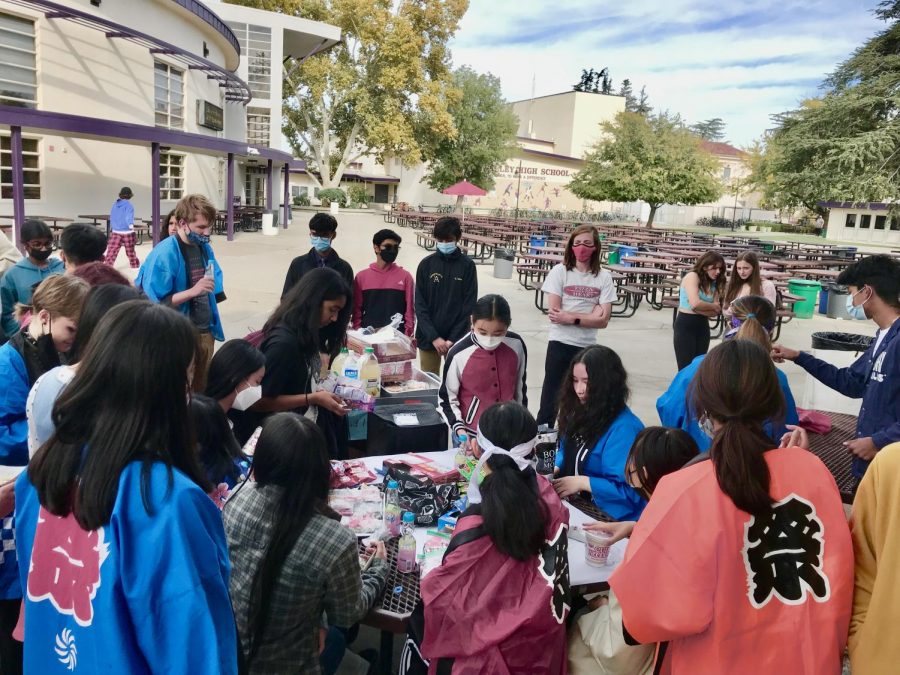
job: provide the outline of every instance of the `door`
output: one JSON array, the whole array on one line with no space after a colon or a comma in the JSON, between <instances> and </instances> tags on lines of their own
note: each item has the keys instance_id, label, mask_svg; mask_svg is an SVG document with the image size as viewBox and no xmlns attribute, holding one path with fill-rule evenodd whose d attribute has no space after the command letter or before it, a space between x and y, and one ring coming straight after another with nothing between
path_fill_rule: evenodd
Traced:
<instances>
[{"instance_id":1,"label":"door","mask_svg":"<svg viewBox=\"0 0 900 675\"><path fill-rule=\"evenodd\" d=\"M387 204L389 200L389 185L385 184L374 184L374 198L372 202L382 204Z\"/></svg>"}]
</instances>

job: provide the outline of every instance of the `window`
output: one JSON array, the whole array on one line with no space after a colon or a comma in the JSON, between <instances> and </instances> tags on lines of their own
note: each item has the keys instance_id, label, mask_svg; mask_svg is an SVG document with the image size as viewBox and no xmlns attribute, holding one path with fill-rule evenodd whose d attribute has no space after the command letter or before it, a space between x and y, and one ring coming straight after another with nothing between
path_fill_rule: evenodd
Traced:
<instances>
[{"instance_id":1,"label":"window","mask_svg":"<svg viewBox=\"0 0 900 675\"><path fill-rule=\"evenodd\" d=\"M295 197L308 196L308 186L298 186L294 185L291 186L292 196Z\"/></svg>"},{"instance_id":2,"label":"window","mask_svg":"<svg viewBox=\"0 0 900 675\"><path fill-rule=\"evenodd\" d=\"M900 231L900 218L896 217L892 217L890 223L890 231Z\"/></svg>"},{"instance_id":3,"label":"window","mask_svg":"<svg viewBox=\"0 0 900 675\"><path fill-rule=\"evenodd\" d=\"M6 14L0 13L0 104L30 108L36 108L37 78L34 22Z\"/></svg>"},{"instance_id":4,"label":"window","mask_svg":"<svg viewBox=\"0 0 900 675\"><path fill-rule=\"evenodd\" d=\"M871 222L871 215L865 214L866 215L861 215L859 228L863 229L869 229Z\"/></svg>"},{"instance_id":5,"label":"window","mask_svg":"<svg viewBox=\"0 0 900 675\"><path fill-rule=\"evenodd\" d=\"M169 153L160 153L160 200L180 200L184 195L184 162L185 156L181 154Z\"/></svg>"},{"instance_id":6,"label":"window","mask_svg":"<svg viewBox=\"0 0 900 675\"><path fill-rule=\"evenodd\" d=\"M883 216L876 216L875 221L874 229L879 230L883 230L885 229L887 217L882 215Z\"/></svg>"},{"instance_id":7,"label":"window","mask_svg":"<svg viewBox=\"0 0 900 675\"><path fill-rule=\"evenodd\" d=\"M846 215L845 227L849 228L853 228L856 226L856 222L857 214L850 213Z\"/></svg>"},{"instance_id":8,"label":"window","mask_svg":"<svg viewBox=\"0 0 900 675\"><path fill-rule=\"evenodd\" d=\"M155 105L155 125L178 129L184 128L184 75L182 71L161 62L155 62L155 87L154 91Z\"/></svg>"},{"instance_id":9,"label":"window","mask_svg":"<svg viewBox=\"0 0 900 675\"><path fill-rule=\"evenodd\" d=\"M238 39L241 48L242 58L246 59L248 71L248 81L252 94L256 98L269 99L271 95L271 29L267 27L237 23L228 23Z\"/></svg>"},{"instance_id":10,"label":"window","mask_svg":"<svg viewBox=\"0 0 900 675\"><path fill-rule=\"evenodd\" d=\"M270 110L266 108L248 107L247 112L247 140L250 145L260 145L268 147L270 144Z\"/></svg>"},{"instance_id":11,"label":"window","mask_svg":"<svg viewBox=\"0 0 900 675\"><path fill-rule=\"evenodd\" d=\"M722 171L722 176L723 180L729 180L731 177L731 167L725 166Z\"/></svg>"},{"instance_id":12,"label":"window","mask_svg":"<svg viewBox=\"0 0 900 675\"><path fill-rule=\"evenodd\" d=\"M22 138L23 154L24 199L41 199L39 140L34 138ZM12 178L12 166L11 139L9 135L0 136L0 198L7 199L13 199Z\"/></svg>"}]
</instances>

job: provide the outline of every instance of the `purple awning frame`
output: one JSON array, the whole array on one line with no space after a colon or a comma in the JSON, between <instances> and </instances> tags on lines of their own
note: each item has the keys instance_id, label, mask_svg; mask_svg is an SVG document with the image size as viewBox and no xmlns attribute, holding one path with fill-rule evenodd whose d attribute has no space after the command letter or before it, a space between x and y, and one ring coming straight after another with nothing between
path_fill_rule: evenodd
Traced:
<instances>
[{"instance_id":1,"label":"purple awning frame","mask_svg":"<svg viewBox=\"0 0 900 675\"><path fill-rule=\"evenodd\" d=\"M104 33L108 39L123 39L147 48L151 54L163 54L192 70L204 71L209 79L216 80L219 86L225 90L225 101L247 104L253 97L249 85L234 73L201 56L196 55L177 46L134 29L82 11L47 0L7 0L7 2L41 12L46 19L63 19ZM181 6L196 14L222 34L236 49L236 53L240 57L240 49L235 36L217 16L196 0L174 0ZM223 30L211 23L214 17L222 26ZM208 17L198 13L201 7L205 10Z\"/></svg>"}]
</instances>

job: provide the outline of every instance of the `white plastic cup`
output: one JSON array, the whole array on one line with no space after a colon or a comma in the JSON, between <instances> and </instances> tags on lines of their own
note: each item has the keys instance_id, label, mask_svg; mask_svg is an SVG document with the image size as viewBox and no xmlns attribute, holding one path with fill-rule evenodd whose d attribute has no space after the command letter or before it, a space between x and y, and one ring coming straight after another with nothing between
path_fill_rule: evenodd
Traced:
<instances>
[{"instance_id":1,"label":"white plastic cup","mask_svg":"<svg viewBox=\"0 0 900 675\"><path fill-rule=\"evenodd\" d=\"M590 565L598 567L607 566L609 555L611 548L610 537L602 533L585 530L585 561Z\"/></svg>"}]
</instances>

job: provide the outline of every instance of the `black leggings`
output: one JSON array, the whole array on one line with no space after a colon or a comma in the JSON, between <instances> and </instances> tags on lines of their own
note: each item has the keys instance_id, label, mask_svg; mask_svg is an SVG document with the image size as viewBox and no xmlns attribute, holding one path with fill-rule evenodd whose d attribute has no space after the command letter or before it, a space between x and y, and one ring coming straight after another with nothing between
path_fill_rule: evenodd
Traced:
<instances>
[{"instance_id":1,"label":"black leggings","mask_svg":"<svg viewBox=\"0 0 900 675\"><path fill-rule=\"evenodd\" d=\"M12 633L17 623L22 600L17 598L10 600L0 600L0 675L21 675L23 671L23 644L12 637Z\"/></svg>"},{"instance_id":2,"label":"black leggings","mask_svg":"<svg viewBox=\"0 0 900 675\"><path fill-rule=\"evenodd\" d=\"M584 348L556 341L550 341L548 345L545 363L545 373L542 391L540 408L537 420L538 425L545 424L551 427L555 427L558 410L558 402L561 385L569 370L573 358Z\"/></svg>"},{"instance_id":3,"label":"black leggings","mask_svg":"<svg viewBox=\"0 0 900 675\"><path fill-rule=\"evenodd\" d=\"M698 356L708 352L710 340L710 330L708 318L698 314L689 314L678 311L674 325L674 346L677 364L679 371L686 367Z\"/></svg>"}]
</instances>

